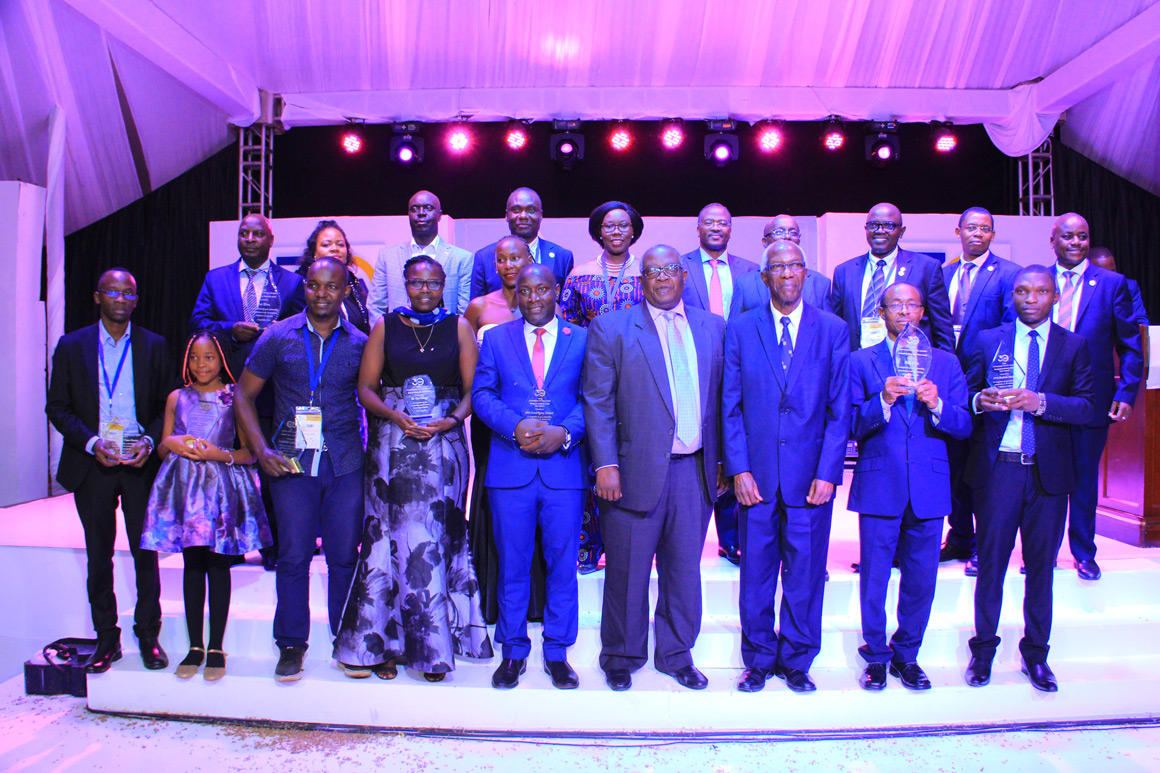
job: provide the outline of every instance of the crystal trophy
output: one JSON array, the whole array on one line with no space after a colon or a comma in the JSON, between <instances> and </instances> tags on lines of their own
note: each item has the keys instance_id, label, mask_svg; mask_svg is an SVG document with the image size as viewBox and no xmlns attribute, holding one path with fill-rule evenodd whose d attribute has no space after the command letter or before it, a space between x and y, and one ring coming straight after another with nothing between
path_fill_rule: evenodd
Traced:
<instances>
[{"instance_id":1,"label":"crystal trophy","mask_svg":"<svg viewBox=\"0 0 1160 773\"><path fill-rule=\"evenodd\" d=\"M431 421L434 417L436 406L436 389L431 378L426 375L416 375L405 380L403 388L403 395L407 414L419 425L424 425Z\"/></svg>"},{"instance_id":2,"label":"crystal trophy","mask_svg":"<svg viewBox=\"0 0 1160 773\"><path fill-rule=\"evenodd\" d=\"M295 473L304 473L300 460L304 450L298 448L296 421L292 418L287 418L279 427L272 439L272 445L286 460Z\"/></svg>"},{"instance_id":3,"label":"crystal trophy","mask_svg":"<svg viewBox=\"0 0 1160 773\"><path fill-rule=\"evenodd\" d=\"M185 424L186 435L199 440L209 440L219 421L221 414L217 409L217 403L199 400L186 417Z\"/></svg>"},{"instance_id":4,"label":"crystal trophy","mask_svg":"<svg viewBox=\"0 0 1160 773\"><path fill-rule=\"evenodd\" d=\"M144 434L144 429L134 421L126 421L116 418L106 424L102 429L101 440L114 446L116 458L124 460L134 457L133 446L140 441Z\"/></svg>"},{"instance_id":5,"label":"crystal trophy","mask_svg":"<svg viewBox=\"0 0 1160 773\"><path fill-rule=\"evenodd\" d=\"M921 330L908 323L895 340L892 349L893 360L896 375L908 378L911 382L910 392L914 392L914 386L928 374L933 356L931 343Z\"/></svg>"},{"instance_id":6,"label":"crystal trophy","mask_svg":"<svg viewBox=\"0 0 1160 773\"><path fill-rule=\"evenodd\" d=\"M1013 389L1019 384L1023 383L1023 369L1019 364L1015 356L1013 341L1004 339L1000 341L995 353L987 369L986 378L988 385L1002 392Z\"/></svg>"},{"instance_id":7,"label":"crystal trophy","mask_svg":"<svg viewBox=\"0 0 1160 773\"><path fill-rule=\"evenodd\" d=\"M532 391L527 400L523 412L524 418L541 421L549 425L553 424L556 413L551 401L544 389L538 387Z\"/></svg>"},{"instance_id":8,"label":"crystal trophy","mask_svg":"<svg viewBox=\"0 0 1160 773\"><path fill-rule=\"evenodd\" d=\"M277 306L260 304L253 312L253 323L263 330L277 320L281 309Z\"/></svg>"}]
</instances>

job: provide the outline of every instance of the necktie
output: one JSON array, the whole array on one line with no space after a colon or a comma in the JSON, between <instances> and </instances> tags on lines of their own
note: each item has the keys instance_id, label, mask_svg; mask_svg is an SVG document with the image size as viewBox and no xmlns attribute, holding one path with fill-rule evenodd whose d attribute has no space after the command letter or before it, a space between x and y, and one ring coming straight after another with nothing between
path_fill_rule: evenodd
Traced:
<instances>
[{"instance_id":1,"label":"necktie","mask_svg":"<svg viewBox=\"0 0 1160 773\"><path fill-rule=\"evenodd\" d=\"M245 268L244 271L248 278L248 282L243 295L243 308L246 322L253 322L258 306L258 301L255 284L255 278L259 271L255 269Z\"/></svg>"},{"instance_id":2,"label":"necktie","mask_svg":"<svg viewBox=\"0 0 1160 773\"><path fill-rule=\"evenodd\" d=\"M1074 328L1072 323L1075 282L1075 273L1072 271L1064 271L1065 283L1059 304L1058 319L1060 326L1074 332Z\"/></svg>"},{"instance_id":3,"label":"necktie","mask_svg":"<svg viewBox=\"0 0 1160 773\"><path fill-rule=\"evenodd\" d=\"M969 298L972 282L971 273L975 267L973 263L964 261L961 265L959 279L959 286L953 311L952 312L952 321L954 325L962 325Z\"/></svg>"},{"instance_id":4,"label":"necktie","mask_svg":"<svg viewBox=\"0 0 1160 773\"><path fill-rule=\"evenodd\" d=\"M870 285L864 300L861 318L876 317L882 293L885 288L885 272L886 260L879 259L876 265L877 267L871 279Z\"/></svg>"},{"instance_id":5,"label":"necktie","mask_svg":"<svg viewBox=\"0 0 1160 773\"><path fill-rule=\"evenodd\" d=\"M715 258L711 258L710 263L712 271L711 275L709 291L710 299L710 310L713 314L724 317L723 294L721 282L718 270L719 259Z\"/></svg>"},{"instance_id":6,"label":"necktie","mask_svg":"<svg viewBox=\"0 0 1160 773\"><path fill-rule=\"evenodd\" d=\"M676 415L676 437L681 444L687 446L696 438L699 423L698 407L695 403L693 385L682 334L677 325L678 313L666 310L663 314L666 321L668 350L672 373L672 380L674 408Z\"/></svg>"},{"instance_id":7,"label":"necktie","mask_svg":"<svg viewBox=\"0 0 1160 773\"><path fill-rule=\"evenodd\" d=\"M790 321L788 317L782 317L780 321L782 325L782 331L779 343L780 358L784 373L788 373L793 353L793 345L789 327Z\"/></svg>"},{"instance_id":8,"label":"necktie","mask_svg":"<svg viewBox=\"0 0 1160 773\"><path fill-rule=\"evenodd\" d=\"M1028 349L1025 388L1033 392L1037 391L1039 371L1039 354L1038 335L1035 330L1030 330L1028 334L1030 339ZM1023 454L1027 456L1034 456L1036 452L1034 429L1035 417L1026 410L1023 415L1021 446Z\"/></svg>"},{"instance_id":9,"label":"necktie","mask_svg":"<svg viewBox=\"0 0 1160 773\"><path fill-rule=\"evenodd\" d=\"M537 388L542 389L545 379L545 349L543 337L546 333L545 328L538 328L534 331L537 337L532 350L532 363L533 371L537 384Z\"/></svg>"}]
</instances>

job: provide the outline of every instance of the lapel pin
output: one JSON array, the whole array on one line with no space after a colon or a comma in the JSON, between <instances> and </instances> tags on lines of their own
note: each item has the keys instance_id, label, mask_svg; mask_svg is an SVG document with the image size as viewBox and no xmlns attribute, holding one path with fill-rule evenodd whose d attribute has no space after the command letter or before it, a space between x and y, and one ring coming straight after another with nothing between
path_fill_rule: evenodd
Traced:
<instances>
[{"instance_id":1,"label":"lapel pin","mask_svg":"<svg viewBox=\"0 0 1160 773\"><path fill-rule=\"evenodd\" d=\"M904 275L906 270L906 268L904 267L900 267L898 271L898 276L900 277Z\"/></svg>"},{"instance_id":2,"label":"lapel pin","mask_svg":"<svg viewBox=\"0 0 1160 773\"><path fill-rule=\"evenodd\" d=\"M570 328L566 327L564 327L563 332L564 335L569 335L572 333L571 332Z\"/></svg>"},{"instance_id":3,"label":"lapel pin","mask_svg":"<svg viewBox=\"0 0 1160 773\"><path fill-rule=\"evenodd\" d=\"M995 266L994 265L990 265L989 267L988 265L988 271L993 271L995 270Z\"/></svg>"},{"instance_id":4,"label":"lapel pin","mask_svg":"<svg viewBox=\"0 0 1160 773\"><path fill-rule=\"evenodd\" d=\"M1092 279L1088 281L1089 286L1094 286L1096 285L1096 281L1095 279Z\"/></svg>"}]
</instances>

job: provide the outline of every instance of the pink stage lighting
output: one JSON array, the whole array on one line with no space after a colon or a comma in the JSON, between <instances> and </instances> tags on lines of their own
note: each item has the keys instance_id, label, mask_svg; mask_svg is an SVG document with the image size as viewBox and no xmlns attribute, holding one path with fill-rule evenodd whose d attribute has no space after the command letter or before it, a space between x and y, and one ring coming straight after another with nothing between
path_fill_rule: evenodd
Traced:
<instances>
[{"instance_id":1,"label":"pink stage lighting","mask_svg":"<svg viewBox=\"0 0 1160 773\"><path fill-rule=\"evenodd\" d=\"M771 153L779 149L782 143L782 134L776 125L766 123L760 126L758 137L758 143L760 150L766 153Z\"/></svg>"},{"instance_id":2,"label":"pink stage lighting","mask_svg":"<svg viewBox=\"0 0 1160 773\"><path fill-rule=\"evenodd\" d=\"M874 152L878 159L885 162L890 160L893 156L893 151L889 145L883 144L876 148Z\"/></svg>"},{"instance_id":3,"label":"pink stage lighting","mask_svg":"<svg viewBox=\"0 0 1160 773\"><path fill-rule=\"evenodd\" d=\"M682 145L685 137L682 122L678 120L665 121L662 125L662 144L665 149L672 150L677 148Z\"/></svg>"},{"instance_id":4,"label":"pink stage lighting","mask_svg":"<svg viewBox=\"0 0 1160 773\"><path fill-rule=\"evenodd\" d=\"M451 130L448 136L447 141L448 147L455 153L462 153L468 150L471 144L471 136L469 130L464 127L460 126Z\"/></svg>"},{"instance_id":5,"label":"pink stage lighting","mask_svg":"<svg viewBox=\"0 0 1160 773\"><path fill-rule=\"evenodd\" d=\"M944 127L936 132L935 139L935 150L942 153L947 153L953 151L957 146L957 140L953 132L948 128Z\"/></svg>"},{"instance_id":6,"label":"pink stage lighting","mask_svg":"<svg viewBox=\"0 0 1160 773\"><path fill-rule=\"evenodd\" d=\"M342 148L349 154L357 154L362 148L362 141L359 135L353 132L347 132L342 138Z\"/></svg>"},{"instance_id":7,"label":"pink stage lighting","mask_svg":"<svg viewBox=\"0 0 1160 773\"><path fill-rule=\"evenodd\" d=\"M629 148L632 142L631 132L625 127L621 126L614 129L610 135L609 140L611 147L617 151L623 151Z\"/></svg>"},{"instance_id":8,"label":"pink stage lighting","mask_svg":"<svg viewBox=\"0 0 1160 773\"><path fill-rule=\"evenodd\" d=\"M726 144L718 144L713 150L713 156L715 160L722 163L730 160L732 156L732 151Z\"/></svg>"},{"instance_id":9,"label":"pink stage lighting","mask_svg":"<svg viewBox=\"0 0 1160 773\"><path fill-rule=\"evenodd\" d=\"M837 130L832 130L824 135L823 144L827 150L835 151L843 147L845 138L842 132Z\"/></svg>"},{"instance_id":10,"label":"pink stage lighting","mask_svg":"<svg viewBox=\"0 0 1160 773\"><path fill-rule=\"evenodd\" d=\"M528 141L527 133L523 127L517 126L513 126L507 130L505 137L505 142L509 149L514 150L521 150L527 145Z\"/></svg>"}]
</instances>

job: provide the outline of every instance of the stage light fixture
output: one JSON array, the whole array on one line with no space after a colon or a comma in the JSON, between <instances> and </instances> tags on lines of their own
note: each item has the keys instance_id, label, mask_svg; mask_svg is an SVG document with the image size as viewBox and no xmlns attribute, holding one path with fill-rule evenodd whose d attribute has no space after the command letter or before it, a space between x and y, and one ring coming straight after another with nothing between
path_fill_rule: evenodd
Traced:
<instances>
[{"instance_id":1,"label":"stage light fixture","mask_svg":"<svg viewBox=\"0 0 1160 773\"><path fill-rule=\"evenodd\" d=\"M627 150L632 145L632 135L627 125L618 121L613 127L609 135L609 142L612 149L619 152Z\"/></svg>"},{"instance_id":2,"label":"stage light fixture","mask_svg":"<svg viewBox=\"0 0 1160 773\"><path fill-rule=\"evenodd\" d=\"M782 146L783 136L781 128L777 123L770 121L763 121L758 123L757 128L758 148L765 153L772 153L778 150Z\"/></svg>"},{"instance_id":3,"label":"stage light fixture","mask_svg":"<svg viewBox=\"0 0 1160 773\"><path fill-rule=\"evenodd\" d=\"M735 133L736 123L733 119L708 120L707 123L711 133L706 136L704 142L704 154L706 159L714 162L717 166L721 167L737 159L739 154L739 142Z\"/></svg>"},{"instance_id":4,"label":"stage light fixture","mask_svg":"<svg viewBox=\"0 0 1160 773\"><path fill-rule=\"evenodd\" d=\"M823 125L822 134L822 141L823 145L827 150L834 151L840 150L844 146L845 140L845 136L841 120L838 116L830 116Z\"/></svg>"},{"instance_id":5,"label":"stage light fixture","mask_svg":"<svg viewBox=\"0 0 1160 773\"><path fill-rule=\"evenodd\" d=\"M528 131L526 125L518 121L512 121L507 124L505 135L505 142L508 148L515 151L521 150L525 148L529 141Z\"/></svg>"},{"instance_id":6,"label":"stage light fixture","mask_svg":"<svg viewBox=\"0 0 1160 773\"><path fill-rule=\"evenodd\" d=\"M672 150L677 148L684 143L685 136L683 122L681 119L672 119L662 122L661 135L662 146L667 150Z\"/></svg>"},{"instance_id":7,"label":"stage light fixture","mask_svg":"<svg viewBox=\"0 0 1160 773\"><path fill-rule=\"evenodd\" d=\"M469 150L472 144L472 136L471 131L465 123L461 122L453 126L447 135L447 147L455 154L461 154Z\"/></svg>"},{"instance_id":8,"label":"stage light fixture","mask_svg":"<svg viewBox=\"0 0 1160 773\"><path fill-rule=\"evenodd\" d=\"M390 157L393 162L406 166L421 163L424 158L425 143L422 137L416 136L419 130L419 123L408 122L393 125L392 130L394 134L391 139L390 146Z\"/></svg>"},{"instance_id":9,"label":"stage light fixture","mask_svg":"<svg viewBox=\"0 0 1160 773\"><path fill-rule=\"evenodd\" d=\"M951 128L950 122L936 122L932 123L935 150L942 153L948 153L954 150L957 146L957 139Z\"/></svg>"},{"instance_id":10,"label":"stage light fixture","mask_svg":"<svg viewBox=\"0 0 1160 773\"><path fill-rule=\"evenodd\" d=\"M885 167L897 161L900 155L900 142L897 135L898 125L896 121L872 121L867 125L865 141L865 158L871 165L881 168Z\"/></svg>"},{"instance_id":11,"label":"stage light fixture","mask_svg":"<svg viewBox=\"0 0 1160 773\"><path fill-rule=\"evenodd\" d=\"M556 133L551 135L549 146L551 159L561 166L563 170L570 171L576 161L583 160L585 147L583 135L579 133L580 125L580 120L555 120L552 125Z\"/></svg>"},{"instance_id":12,"label":"stage light fixture","mask_svg":"<svg viewBox=\"0 0 1160 773\"><path fill-rule=\"evenodd\" d=\"M342 136L342 149L349 154L357 154L362 148L362 140L359 134L354 131L349 131Z\"/></svg>"}]
</instances>

